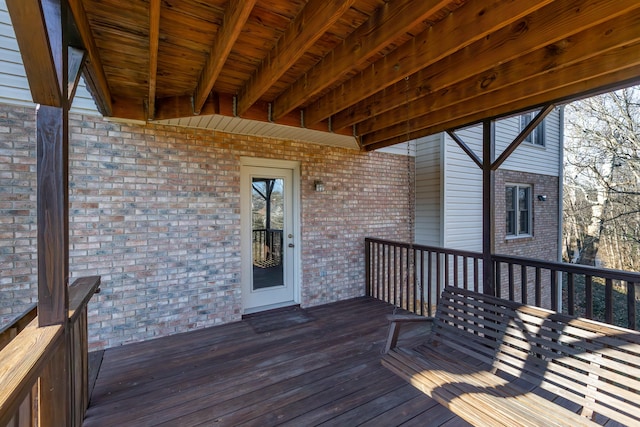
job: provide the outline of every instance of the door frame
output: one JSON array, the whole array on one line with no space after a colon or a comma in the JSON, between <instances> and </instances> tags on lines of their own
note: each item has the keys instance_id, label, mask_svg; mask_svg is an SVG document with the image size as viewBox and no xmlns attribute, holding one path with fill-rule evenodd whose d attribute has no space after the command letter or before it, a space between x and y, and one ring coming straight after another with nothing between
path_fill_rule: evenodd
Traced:
<instances>
[{"instance_id":1,"label":"door frame","mask_svg":"<svg viewBox=\"0 0 640 427\"><path fill-rule=\"evenodd\" d=\"M301 193L300 162L296 161L282 160L241 156L240 161L240 176L242 176L244 167L259 167L292 170L292 211L293 241L294 245L292 258L293 264L292 284L293 288L293 304L300 304L301 298L301 230ZM245 200L248 196L249 191L241 186L240 190L241 260L241 292L245 292L246 279L245 272L247 264L252 265L251 239L247 234L251 228L250 215L246 215ZM242 314L250 314L264 309L277 308L277 304L256 309L247 309L244 305L244 296L242 302Z\"/></svg>"}]
</instances>

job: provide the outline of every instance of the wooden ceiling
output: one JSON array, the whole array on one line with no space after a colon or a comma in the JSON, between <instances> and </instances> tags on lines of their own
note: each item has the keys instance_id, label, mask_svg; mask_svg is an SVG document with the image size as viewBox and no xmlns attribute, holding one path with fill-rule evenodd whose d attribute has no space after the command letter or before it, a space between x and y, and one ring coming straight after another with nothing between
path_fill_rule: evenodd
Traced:
<instances>
[{"instance_id":1,"label":"wooden ceiling","mask_svg":"<svg viewBox=\"0 0 640 427\"><path fill-rule=\"evenodd\" d=\"M199 115L219 114L357 136L362 148L374 149L467 124L634 83L640 80L640 2L636 0L303 0L68 0L79 42L88 53L84 77L103 115L138 120L158 120Z\"/></svg>"}]
</instances>

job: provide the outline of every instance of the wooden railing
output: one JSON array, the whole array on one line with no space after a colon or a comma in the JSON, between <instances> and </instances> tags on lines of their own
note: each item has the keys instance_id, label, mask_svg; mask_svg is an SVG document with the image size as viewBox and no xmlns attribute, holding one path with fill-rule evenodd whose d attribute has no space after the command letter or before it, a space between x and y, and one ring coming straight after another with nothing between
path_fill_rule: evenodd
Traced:
<instances>
[{"instance_id":1,"label":"wooden railing","mask_svg":"<svg viewBox=\"0 0 640 427\"><path fill-rule=\"evenodd\" d=\"M511 256L492 255L494 277L492 281L496 296L515 301L547 308L573 315L577 315L633 329L640 329L637 298L640 293L636 289L640 284L640 273L611 270L565 263L543 261ZM482 276L482 254L478 252L463 251L370 238L365 240L365 269L367 294L418 314L432 316L441 291L446 285L484 292Z\"/></svg>"},{"instance_id":2,"label":"wooden railing","mask_svg":"<svg viewBox=\"0 0 640 427\"><path fill-rule=\"evenodd\" d=\"M0 338L5 344L0 352L0 426L34 426L53 427L64 426L81 427L88 402L88 358L87 305L89 300L99 287L100 276L77 279L69 289L69 319L66 325L58 325L39 327L36 309L32 310L1 333ZM32 318L25 326L27 317Z\"/></svg>"}]
</instances>

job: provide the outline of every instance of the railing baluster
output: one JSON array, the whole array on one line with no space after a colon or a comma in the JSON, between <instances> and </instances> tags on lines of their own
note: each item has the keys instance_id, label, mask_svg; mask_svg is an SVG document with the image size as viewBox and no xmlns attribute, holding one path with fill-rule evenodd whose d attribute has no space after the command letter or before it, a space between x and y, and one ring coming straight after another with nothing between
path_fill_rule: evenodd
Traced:
<instances>
[{"instance_id":1,"label":"railing baluster","mask_svg":"<svg viewBox=\"0 0 640 427\"><path fill-rule=\"evenodd\" d=\"M608 278L605 281L605 321L608 323L613 323L613 283L612 279Z\"/></svg>"},{"instance_id":2,"label":"railing baluster","mask_svg":"<svg viewBox=\"0 0 640 427\"><path fill-rule=\"evenodd\" d=\"M528 303L528 287L527 268L525 265L521 265L521 301L524 305Z\"/></svg>"},{"instance_id":3,"label":"railing baluster","mask_svg":"<svg viewBox=\"0 0 640 427\"><path fill-rule=\"evenodd\" d=\"M592 279L592 275L586 275L585 278L585 317L590 318L588 319L593 319L593 298Z\"/></svg>"},{"instance_id":4,"label":"railing baluster","mask_svg":"<svg viewBox=\"0 0 640 427\"><path fill-rule=\"evenodd\" d=\"M567 307L569 315L575 315L575 298L574 277L574 273L567 273L567 303L568 307Z\"/></svg>"},{"instance_id":5,"label":"railing baluster","mask_svg":"<svg viewBox=\"0 0 640 427\"><path fill-rule=\"evenodd\" d=\"M558 309L558 294L557 289L558 291L557 280L557 271L553 270L550 270L550 277L551 299L551 309L555 311L559 310Z\"/></svg>"},{"instance_id":6,"label":"railing baluster","mask_svg":"<svg viewBox=\"0 0 640 427\"><path fill-rule=\"evenodd\" d=\"M508 263L507 267L508 269L508 288L509 300L514 301L515 301L515 296L514 271L514 267L513 263Z\"/></svg>"},{"instance_id":7,"label":"railing baluster","mask_svg":"<svg viewBox=\"0 0 640 427\"><path fill-rule=\"evenodd\" d=\"M444 275L443 288L446 286L450 285L449 272L449 257L447 253L444 253Z\"/></svg>"},{"instance_id":8,"label":"railing baluster","mask_svg":"<svg viewBox=\"0 0 640 427\"><path fill-rule=\"evenodd\" d=\"M371 257L370 248L371 242L365 241L365 274L366 292L368 296L374 296L373 288L371 281L371 274L370 270L371 266Z\"/></svg>"},{"instance_id":9,"label":"railing baluster","mask_svg":"<svg viewBox=\"0 0 640 427\"><path fill-rule=\"evenodd\" d=\"M638 328L636 316L636 283L627 281L627 310L628 316L627 323L628 321L627 328L637 330Z\"/></svg>"},{"instance_id":10,"label":"railing baluster","mask_svg":"<svg viewBox=\"0 0 640 427\"><path fill-rule=\"evenodd\" d=\"M442 287L441 284L442 277L441 272L441 256L439 252L436 252L436 305L439 301Z\"/></svg>"},{"instance_id":11,"label":"railing baluster","mask_svg":"<svg viewBox=\"0 0 640 427\"><path fill-rule=\"evenodd\" d=\"M432 302L433 285L432 262L433 252L429 251L428 254L428 276L427 274L428 282L428 315L433 316L432 310L432 306L433 300Z\"/></svg>"},{"instance_id":12,"label":"railing baluster","mask_svg":"<svg viewBox=\"0 0 640 427\"><path fill-rule=\"evenodd\" d=\"M495 276L495 289L496 295L494 296L501 297L501 290L502 286L501 275L501 264L502 263L499 262L495 263L495 270L494 268Z\"/></svg>"},{"instance_id":13,"label":"railing baluster","mask_svg":"<svg viewBox=\"0 0 640 427\"><path fill-rule=\"evenodd\" d=\"M458 256L454 254L452 255L453 259L453 266L454 286L459 287L460 287L459 277L458 270Z\"/></svg>"},{"instance_id":14,"label":"railing baluster","mask_svg":"<svg viewBox=\"0 0 640 427\"><path fill-rule=\"evenodd\" d=\"M541 306L542 295L541 282L541 269L540 267L536 267L535 274L535 303L537 306Z\"/></svg>"},{"instance_id":15,"label":"railing baluster","mask_svg":"<svg viewBox=\"0 0 640 427\"><path fill-rule=\"evenodd\" d=\"M424 270L425 272L424 263L424 250L420 250L420 283L421 289L420 296L421 294L420 307L420 314L424 316L424 305L425 301L424 294Z\"/></svg>"},{"instance_id":16,"label":"railing baluster","mask_svg":"<svg viewBox=\"0 0 640 427\"><path fill-rule=\"evenodd\" d=\"M468 263L469 261L467 256L463 256L463 276L464 274L463 280L463 284L465 289L467 289L469 288L468 281Z\"/></svg>"},{"instance_id":17,"label":"railing baluster","mask_svg":"<svg viewBox=\"0 0 640 427\"><path fill-rule=\"evenodd\" d=\"M479 292L479 263L477 258L474 258L474 290L475 292Z\"/></svg>"}]
</instances>

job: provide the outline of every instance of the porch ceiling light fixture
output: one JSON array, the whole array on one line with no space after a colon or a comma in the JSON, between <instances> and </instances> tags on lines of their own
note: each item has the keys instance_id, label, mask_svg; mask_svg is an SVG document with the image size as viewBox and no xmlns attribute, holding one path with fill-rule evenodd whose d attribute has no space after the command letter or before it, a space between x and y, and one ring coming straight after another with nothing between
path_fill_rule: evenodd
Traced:
<instances>
[{"instance_id":1,"label":"porch ceiling light fixture","mask_svg":"<svg viewBox=\"0 0 640 427\"><path fill-rule=\"evenodd\" d=\"M318 192L323 192L325 191L325 187L323 182L320 180L315 180L314 183L315 191Z\"/></svg>"}]
</instances>

